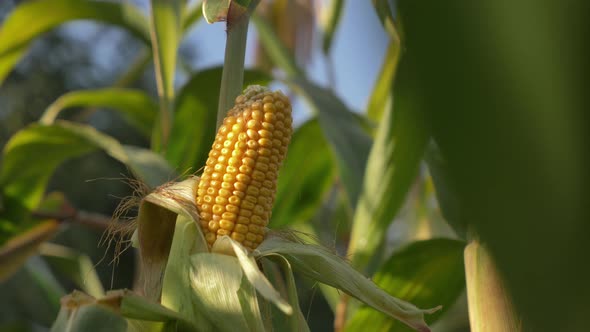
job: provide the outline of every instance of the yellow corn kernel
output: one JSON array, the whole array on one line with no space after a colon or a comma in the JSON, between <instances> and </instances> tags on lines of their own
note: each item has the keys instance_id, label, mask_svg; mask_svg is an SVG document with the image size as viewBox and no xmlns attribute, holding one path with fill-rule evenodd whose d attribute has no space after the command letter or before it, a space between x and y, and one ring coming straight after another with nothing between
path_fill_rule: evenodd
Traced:
<instances>
[{"instance_id":1,"label":"yellow corn kernel","mask_svg":"<svg viewBox=\"0 0 590 332\"><path fill-rule=\"evenodd\" d=\"M278 173L281 164L285 156L292 132L291 106L288 98L279 91L273 92L259 86L250 86L236 100L235 106L230 110L218 132L209 155L197 192L196 202L201 216L201 225L207 242L211 246L219 236L228 235L250 249L254 249L264 240L265 228L268 224L275 197Z\"/></svg>"}]
</instances>

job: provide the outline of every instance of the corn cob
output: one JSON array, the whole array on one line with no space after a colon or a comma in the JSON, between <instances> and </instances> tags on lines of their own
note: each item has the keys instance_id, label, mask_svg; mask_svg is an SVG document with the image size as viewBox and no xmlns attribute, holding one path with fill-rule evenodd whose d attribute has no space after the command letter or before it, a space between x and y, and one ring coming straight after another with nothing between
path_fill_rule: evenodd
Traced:
<instances>
[{"instance_id":1,"label":"corn cob","mask_svg":"<svg viewBox=\"0 0 590 332\"><path fill-rule=\"evenodd\" d=\"M207 243L211 246L219 236L227 235L250 249L255 249L263 240L270 217L275 196L278 171L282 162L286 155L292 132L291 106L288 98L279 91L273 92L261 86L249 86L244 93L236 98L235 105L230 111L218 131L198 186L196 202L201 217L200 221Z\"/></svg>"}]
</instances>

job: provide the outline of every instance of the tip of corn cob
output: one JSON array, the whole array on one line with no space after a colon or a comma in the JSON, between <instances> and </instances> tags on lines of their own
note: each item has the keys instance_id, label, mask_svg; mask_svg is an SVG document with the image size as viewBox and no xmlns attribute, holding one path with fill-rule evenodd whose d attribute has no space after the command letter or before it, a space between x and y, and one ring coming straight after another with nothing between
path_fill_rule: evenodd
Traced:
<instances>
[{"instance_id":1,"label":"tip of corn cob","mask_svg":"<svg viewBox=\"0 0 590 332\"><path fill-rule=\"evenodd\" d=\"M207 242L211 247L218 237L227 235L250 249L254 249L263 241L275 198L278 173L281 164L286 155L292 132L291 104L288 98L280 91L271 91L265 87L253 85L246 88L242 94L236 98L235 105L230 111L218 131L207 160L197 191L196 203L201 217L200 222Z\"/></svg>"}]
</instances>

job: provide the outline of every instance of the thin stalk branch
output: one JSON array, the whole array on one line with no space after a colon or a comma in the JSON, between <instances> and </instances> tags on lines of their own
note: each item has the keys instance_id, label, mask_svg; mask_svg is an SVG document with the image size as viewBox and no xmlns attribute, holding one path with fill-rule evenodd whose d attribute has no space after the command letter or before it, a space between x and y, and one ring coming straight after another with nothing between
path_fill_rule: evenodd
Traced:
<instances>
[{"instance_id":1,"label":"thin stalk branch","mask_svg":"<svg viewBox=\"0 0 590 332\"><path fill-rule=\"evenodd\" d=\"M80 225L86 226L96 230L103 231L108 228L112 218L108 216L102 214L91 212L77 210L54 213L37 211L32 213L32 217L43 219L54 219L60 222L67 222Z\"/></svg>"}]
</instances>

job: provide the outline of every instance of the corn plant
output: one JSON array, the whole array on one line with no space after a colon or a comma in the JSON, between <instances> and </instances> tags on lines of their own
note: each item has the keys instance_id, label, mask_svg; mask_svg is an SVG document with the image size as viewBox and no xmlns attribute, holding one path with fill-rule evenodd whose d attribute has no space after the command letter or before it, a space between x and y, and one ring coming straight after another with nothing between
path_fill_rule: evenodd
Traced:
<instances>
[{"instance_id":1,"label":"corn plant","mask_svg":"<svg viewBox=\"0 0 590 332\"><path fill-rule=\"evenodd\" d=\"M0 83L8 79L36 39L70 20L89 20L116 27L141 44L141 51L111 86L66 92L46 107L40 118L12 135L3 148L0 183L0 331L314 331L310 305L301 300L311 288L326 305L319 317L336 331L463 331L578 330L588 307L582 299L589 289L574 282L589 276L587 267L560 276L552 269L563 258L546 250L549 237L547 225L538 222L561 215L567 228L554 236L567 257L562 264L582 262L589 243L581 238L581 173L574 142L580 131L575 122L576 94L565 89L572 80L551 51L559 48L569 60L575 59L570 39L550 38L549 48L531 31L544 31L552 38L562 32L549 31L543 20L517 20L515 14L525 9L500 2L486 5L456 0L438 3L373 0L374 12L388 38L388 47L364 111L351 110L332 89L313 82L305 66L312 44L309 37L319 33L323 57L329 59L345 7L353 2L341 0L325 1L320 20L312 1L204 0L150 0L147 11L129 2L89 0L32 0L19 2L0 24ZM121 201L112 218L76 207L62 192L47 190L57 168L93 152L101 152L125 167L133 195ZM135 278L129 289L114 289L101 281L96 265L82 249L58 244L55 238L71 229L90 226L103 230L102 251L115 247L113 273L119 273L118 259L127 248L136 254ZM186 35L201 21L226 27L224 65L186 73L179 48ZM110 108L147 143L141 146L125 144L105 131L69 116L75 107L88 115L100 108ZM257 34L256 67L244 68L249 28ZM152 66L155 95L132 85ZM312 116L300 125L292 120L299 101ZM531 17L550 19L549 10L533 5ZM576 303L568 308L542 303L535 298L543 291L550 303ZM523 275L542 271L548 278L529 283ZM547 161L539 171L526 171L529 160ZM535 226L539 230L529 249L521 244ZM565 280L567 292L552 291L548 285ZM555 74L534 79L528 76L541 68ZM547 139L548 131L564 134L558 140ZM547 152L525 142L541 141ZM186 83L178 84L180 71L188 76ZM539 59L528 64L522 61L533 54ZM549 82L556 77L556 88L549 93ZM485 25L501 18L505 20L496 26ZM488 84L499 77L507 84ZM555 170L568 170L561 179ZM541 115L528 111L541 107ZM498 48L498 59L489 60ZM539 182L541 189L527 186Z\"/></svg>"}]
</instances>

